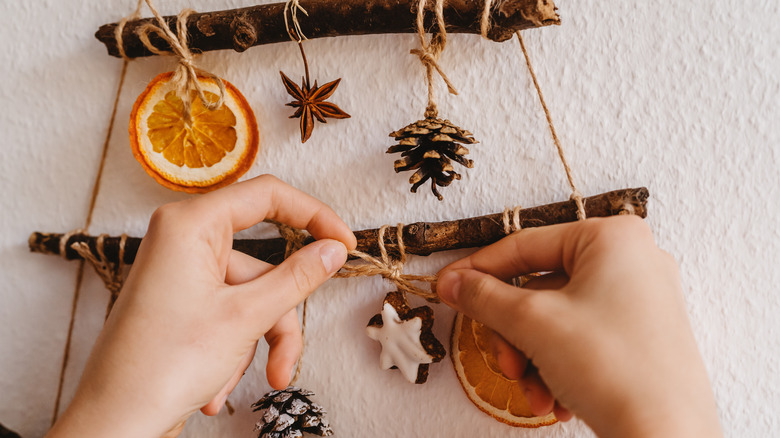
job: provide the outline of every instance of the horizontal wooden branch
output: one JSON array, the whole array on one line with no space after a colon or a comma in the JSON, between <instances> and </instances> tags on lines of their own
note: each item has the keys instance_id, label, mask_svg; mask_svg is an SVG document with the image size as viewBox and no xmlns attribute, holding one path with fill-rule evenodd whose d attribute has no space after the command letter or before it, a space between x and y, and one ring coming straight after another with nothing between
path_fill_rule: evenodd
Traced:
<instances>
[{"instance_id":1,"label":"horizontal wooden branch","mask_svg":"<svg viewBox=\"0 0 780 438\"><path fill-rule=\"evenodd\" d=\"M428 255L435 252L485 246L495 242L505 236L502 212L481 217L433 223L419 222L404 226L403 237L407 254ZM586 198L585 206L588 217L604 217L621 214L634 214L644 218L647 214L646 206L649 195L647 188L634 188L614 191ZM573 201L556 203L519 210L519 220L522 228L528 228L577 221L576 207ZM276 264L282 261L286 243L282 238L234 240L233 248L261 260ZM62 234L34 232L29 239L29 247L32 252L59 255ZM358 250L375 256L379 256L378 239L378 229L355 231L358 242ZM69 260L81 259L80 255L69 247L76 242L86 242L96 256L96 237L78 234L67 239L65 258ZM104 252L109 262L116 263L119 258L119 237L107 237L104 242ZM141 238L127 237L123 263L130 264L134 262ZM391 249L397 242L396 232L386 232L385 241Z\"/></svg>"},{"instance_id":2,"label":"horizontal wooden branch","mask_svg":"<svg viewBox=\"0 0 780 438\"><path fill-rule=\"evenodd\" d=\"M302 32L308 39L338 36L416 32L415 27L417 0L303 0L299 3L307 10L308 16L298 14ZM275 3L236 9L192 14L188 20L188 45L196 52L231 49L241 52L252 46L290 41L285 25L284 14L284 3ZM509 40L516 31L530 28L561 24L552 0L498 0L492 9L490 30L487 37L498 42ZM448 0L445 5L444 16L448 32L480 34L480 15L484 6L484 0ZM136 31L145 23L152 22L152 17L128 22L123 30L122 35L127 56L132 58L154 55L141 43ZM101 26L94 36L105 44L110 55L119 57L115 35L116 23ZM168 51L170 46L156 35L152 34L150 38L155 47ZM165 17L170 28L176 33L175 16ZM431 27L433 13L428 13L426 19L426 29Z\"/></svg>"}]
</instances>

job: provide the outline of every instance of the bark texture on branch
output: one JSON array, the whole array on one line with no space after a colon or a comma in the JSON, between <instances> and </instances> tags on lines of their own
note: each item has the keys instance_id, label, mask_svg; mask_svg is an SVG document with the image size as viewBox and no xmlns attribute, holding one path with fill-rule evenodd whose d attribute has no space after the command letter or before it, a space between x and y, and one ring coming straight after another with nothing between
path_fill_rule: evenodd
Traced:
<instances>
[{"instance_id":1,"label":"bark texture on branch","mask_svg":"<svg viewBox=\"0 0 780 438\"><path fill-rule=\"evenodd\" d=\"M439 251L486 246L499 240L505 236L502 213L479 217L434 223L420 222L406 225L402 233L407 254L426 255ZM588 217L604 217L622 214L633 214L646 218L649 193L645 187L619 190L585 198L585 209ZM519 221L522 228L528 228L577 221L576 206L572 200L519 210ZM283 260L286 244L284 238L234 240L233 248L258 259L277 264ZM34 232L28 240L31 252L60 255L60 244L63 234ZM358 243L357 250L379 257L378 238L378 229L355 231ZM76 242L86 242L97 256L96 237L76 234L67 241L65 258L69 260L81 259L80 255L69 247ZM109 262L117 263L119 255L119 237L107 237L104 244L104 252ZM123 260L124 264L132 264L142 239L128 236ZM386 232L385 241L389 248L393 248L397 241L395 232ZM309 238L306 243L314 240Z\"/></svg>"},{"instance_id":2,"label":"bark texture on branch","mask_svg":"<svg viewBox=\"0 0 780 438\"><path fill-rule=\"evenodd\" d=\"M303 0L299 3L308 11L309 17L299 13L298 18L303 32L309 39L338 36L397 33L415 33L416 8L417 0ZM188 45L195 53L215 50L232 49L240 52L257 45L291 41L284 24L284 2L229 10L191 14L188 20ZM491 20L492 26L487 36L492 40L499 42L510 39L516 31L530 28L561 24L552 0L497 0L493 9ZM484 0L449 0L443 9L448 32L479 34L481 14L484 6ZM138 38L137 31L143 24L151 22L157 24L150 18L127 22L122 35L127 56L133 58L153 55ZM116 23L102 25L94 36L105 44L110 55L119 57L115 35ZM155 34L151 34L150 38L154 46L162 50L169 50L170 46ZM166 20L170 28L176 33L176 16L167 16ZM432 12L426 19L426 29L432 22Z\"/></svg>"}]
</instances>

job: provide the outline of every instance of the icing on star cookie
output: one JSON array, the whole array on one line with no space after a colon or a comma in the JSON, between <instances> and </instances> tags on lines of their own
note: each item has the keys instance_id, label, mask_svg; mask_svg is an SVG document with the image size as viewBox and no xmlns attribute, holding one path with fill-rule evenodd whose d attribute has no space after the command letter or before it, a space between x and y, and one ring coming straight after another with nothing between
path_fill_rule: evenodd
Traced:
<instances>
[{"instance_id":1,"label":"icing on star cookie","mask_svg":"<svg viewBox=\"0 0 780 438\"><path fill-rule=\"evenodd\" d=\"M399 292L390 292L385 298L382 311L371 319L367 328L367 333L370 338L380 342L382 346L382 351L380 355L380 367L384 370L392 368L398 368L407 380L413 383L423 383L427 380L429 364L441 361L446 354L443 346L435 337L432 331L434 318L432 309L427 306L411 309L404 296Z\"/></svg>"}]
</instances>

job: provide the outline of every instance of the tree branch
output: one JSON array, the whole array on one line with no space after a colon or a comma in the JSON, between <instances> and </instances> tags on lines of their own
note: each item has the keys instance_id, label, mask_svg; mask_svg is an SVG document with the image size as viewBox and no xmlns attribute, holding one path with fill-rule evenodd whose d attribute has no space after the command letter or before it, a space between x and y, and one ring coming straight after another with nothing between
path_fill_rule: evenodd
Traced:
<instances>
[{"instance_id":1,"label":"tree branch","mask_svg":"<svg viewBox=\"0 0 780 438\"><path fill-rule=\"evenodd\" d=\"M408 254L427 255L441 251L486 246L499 240L505 236L502 212L481 217L434 223L419 222L404 226L403 232L404 245ZM649 193L646 187L614 191L586 198L585 205L587 217L603 217L621 214L634 214L644 218L647 214L646 206ZM528 228L577 221L576 208L573 200L519 210L519 217L521 228ZM233 248L258 259L277 264L283 260L286 244L282 238L264 239L234 240ZM32 252L60 255L60 244L63 234L33 232L29 239L29 247ZM378 228L354 232L358 241L358 250L379 257L378 238ZM97 257L96 237L78 234L67 239L65 258L70 261L82 258L71 246L75 242L86 242ZM104 252L109 262L116 263L119 257L120 237L107 237L104 243ZM141 238L127 237L123 263L130 264L134 262ZM386 232L384 242L391 248L397 243L396 232ZM314 239L308 238L307 243Z\"/></svg>"},{"instance_id":2,"label":"tree branch","mask_svg":"<svg viewBox=\"0 0 780 438\"><path fill-rule=\"evenodd\" d=\"M309 13L308 17L298 14L302 30L308 39L338 36L416 32L415 27L417 0L305 0L300 3ZM257 45L291 41L284 24L284 3L275 3L237 9L191 14L188 20L188 43L193 52L231 49L240 52ZM561 24L552 0L498 0L492 9L489 39L499 42L510 39L517 30ZM448 32L480 34L480 19L485 0L449 0L445 6L444 16ZM145 23L156 23L152 17L128 22L123 30L122 35L127 56L133 58L153 55L143 46L136 31ZM94 36L105 44L111 56L119 57L115 35L116 23L101 26ZM152 33L150 39L154 46L168 51L171 47L158 36ZM176 16L167 16L166 20L170 28L176 33ZM426 28L430 28L434 16L430 12L426 18Z\"/></svg>"}]
</instances>

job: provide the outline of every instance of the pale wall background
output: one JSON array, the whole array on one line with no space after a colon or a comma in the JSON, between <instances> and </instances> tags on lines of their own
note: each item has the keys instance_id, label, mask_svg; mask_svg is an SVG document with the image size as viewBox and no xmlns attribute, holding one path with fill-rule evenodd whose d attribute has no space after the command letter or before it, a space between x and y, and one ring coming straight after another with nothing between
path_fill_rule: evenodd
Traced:
<instances>
[{"instance_id":1,"label":"pale wall background","mask_svg":"<svg viewBox=\"0 0 780 438\"><path fill-rule=\"evenodd\" d=\"M775 0L737 1L608 2L559 0L563 26L525 32L527 43L573 167L586 195L624 187L647 186L651 192L649 221L660 245L679 259L691 320L716 393L722 423L728 437L766 437L778 434L780 336L778 332L780 239L778 226L780 131L780 8ZM471 149L477 166L446 191L441 204L426 193L409 194L405 176L393 174L387 133L421 117L425 90L421 65L407 52L417 44L411 34L318 40L306 43L314 77L321 81L344 77L334 100L354 117L317 127L313 139L301 146L278 73L281 69L293 77L303 70L297 50L292 43L255 48L243 53L208 53L199 60L202 66L234 82L252 103L259 120L263 148L249 175L271 173L331 204L355 230L388 223L451 219L495 212L517 203L527 206L568 199L568 191L516 41L498 44L454 34L441 63L462 94L440 98L442 114L475 133L481 143ZM83 224L121 64L91 36L100 24L117 20L134 8L134 0L108 2L95 0L41 1L4 0L0 5L2 147L0 154L0 421L28 437L40 437L49 426L69 318L76 264L27 252L26 241L32 230L67 231ZM534 431L512 429L493 421L471 405L461 390L448 360L432 367L429 383L418 387L406 383L398 373L378 370L378 347L362 330L390 287L376 279L331 280L312 300L306 363L301 383L317 392L340 436L439 436L542 437L591 436L589 429L577 421ZM126 81L92 232L143 234L151 212L161 204L186 197L163 188L147 176L132 157L125 132L131 104L153 76L172 67L170 59L133 61ZM264 379L264 348L230 400L239 409L235 415L192 419L184 437L251 436L256 417L247 407L269 388ZM78 305L73 348L65 386L68 401L102 322L107 293L90 269ZM161 12L172 14L187 6L203 11L254 4L253 0L158 0ZM413 260L409 270L431 273L464 252ZM453 314L439 305L435 330L446 343Z\"/></svg>"}]
</instances>

